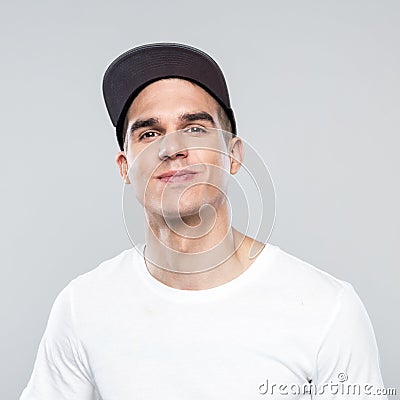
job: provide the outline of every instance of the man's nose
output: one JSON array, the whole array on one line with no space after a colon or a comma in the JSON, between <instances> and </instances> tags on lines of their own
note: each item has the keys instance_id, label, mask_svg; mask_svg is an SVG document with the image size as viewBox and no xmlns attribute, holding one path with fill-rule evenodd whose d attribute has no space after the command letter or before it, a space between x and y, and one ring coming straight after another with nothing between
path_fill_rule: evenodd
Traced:
<instances>
[{"instance_id":1,"label":"man's nose","mask_svg":"<svg viewBox=\"0 0 400 400\"><path fill-rule=\"evenodd\" d=\"M173 133L168 133L163 136L159 141L159 159L182 157L187 157L188 152L187 145L181 132L171 132Z\"/></svg>"}]
</instances>

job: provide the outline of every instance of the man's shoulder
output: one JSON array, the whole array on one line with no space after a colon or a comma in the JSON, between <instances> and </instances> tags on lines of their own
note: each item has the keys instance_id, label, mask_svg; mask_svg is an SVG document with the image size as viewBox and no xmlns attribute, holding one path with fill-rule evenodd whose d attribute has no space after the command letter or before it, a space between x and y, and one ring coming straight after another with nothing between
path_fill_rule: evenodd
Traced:
<instances>
[{"instance_id":1,"label":"man's shoulder","mask_svg":"<svg viewBox=\"0 0 400 400\"><path fill-rule=\"evenodd\" d=\"M273 268L271 268L273 280L278 284L285 293L292 294L296 297L301 299L305 302L311 302L314 304L319 304L324 306L333 305L337 303L344 292L353 291L352 285L347 281L340 279L325 271L322 267L314 265L284 250L275 245L276 251Z\"/></svg>"},{"instance_id":2,"label":"man's shoulder","mask_svg":"<svg viewBox=\"0 0 400 400\"><path fill-rule=\"evenodd\" d=\"M122 251L116 255L103 261L94 268L78 276L70 282L68 286L75 292L101 291L105 292L118 286L122 282L126 282L127 278L131 271L135 266L135 261L138 257L138 250L133 247Z\"/></svg>"},{"instance_id":3,"label":"man's shoulder","mask_svg":"<svg viewBox=\"0 0 400 400\"><path fill-rule=\"evenodd\" d=\"M324 270L324 267L314 265L314 264L296 256L285 250L275 245L277 252L275 259L284 273L289 273L293 277L304 278L308 281L315 283L319 283L324 285L328 285L336 288L341 287L345 281L338 278Z\"/></svg>"}]
</instances>

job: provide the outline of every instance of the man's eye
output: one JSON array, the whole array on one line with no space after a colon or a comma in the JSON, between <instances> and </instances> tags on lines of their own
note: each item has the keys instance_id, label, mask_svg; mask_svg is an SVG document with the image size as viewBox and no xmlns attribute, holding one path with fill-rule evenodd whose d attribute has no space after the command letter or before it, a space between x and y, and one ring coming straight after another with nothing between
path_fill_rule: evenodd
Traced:
<instances>
[{"instance_id":1,"label":"man's eye","mask_svg":"<svg viewBox=\"0 0 400 400\"><path fill-rule=\"evenodd\" d=\"M146 132L141 135L140 134L139 140L145 139L154 138L158 136L158 133L154 131L150 131Z\"/></svg>"},{"instance_id":2,"label":"man's eye","mask_svg":"<svg viewBox=\"0 0 400 400\"><path fill-rule=\"evenodd\" d=\"M186 129L185 128L185 132L198 134L202 134L207 132L207 129L206 129L202 127L190 127Z\"/></svg>"}]
</instances>

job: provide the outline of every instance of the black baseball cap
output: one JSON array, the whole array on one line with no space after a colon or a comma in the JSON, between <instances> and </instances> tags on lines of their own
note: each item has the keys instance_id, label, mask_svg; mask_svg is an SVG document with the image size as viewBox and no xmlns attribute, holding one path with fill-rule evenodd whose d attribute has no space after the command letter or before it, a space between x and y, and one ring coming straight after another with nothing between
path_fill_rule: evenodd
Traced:
<instances>
[{"instance_id":1,"label":"black baseball cap","mask_svg":"<svg viewBox=\"0 0 400 400\"><path fill-rule=\"evenodd\" d=\"M233 111L231 108L228 88L222 71L216 62L206 53L196 48L178 43L154 43L140 46L127 51L114 60L105 72L103 80L103 93L106 106L113 125L116 129L117 138L120 149L123 150L123 127L125 116L134 98L148 85L158 80L166 78L179 78L188 80L200 86L216 99L226 113L232 125L232 134L236 137L236 125Z\"/></svg>"}]
</instances>

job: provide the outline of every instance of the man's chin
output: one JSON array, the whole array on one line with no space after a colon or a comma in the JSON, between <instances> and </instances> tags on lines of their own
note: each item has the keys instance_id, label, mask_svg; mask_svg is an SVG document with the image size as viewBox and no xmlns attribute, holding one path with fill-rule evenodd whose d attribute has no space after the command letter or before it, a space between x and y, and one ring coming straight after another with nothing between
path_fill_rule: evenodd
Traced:
<instances>
[{"instance_id":1,"label":"man's chin","mask_svg":"<svg viewBox=\"0 0 400 400\"><path fill-rule=\"evenodd\" d=\"M167 222L173 223L179 221L183 221L187 223L190 221L197 221L198 224L201 220L201 216L200 207L194 207L192 205L188 207L181 207L178 209L175 207L166 207L160 208L156 210L147 208L146 210L148 215L152 215L157 218L161 218Z\"/></svg>"},{"instance_id":2,"label":"man's chin","mask_svg":"<svg viewBox=\"0 0 400 400\"><path fill-rule=\"evenodd\" d=\"M180 220L191 219L200 218L200 216L199 209L187 208L180 208L179 210L173 209L168 209L164 209L159 212L159 213L165 220L169 220L173 221L176 220Z\"/></svg>"},{"instance_id":3,"label":"man's chin","mask_svg":"<svg viewBox=\"0 0 400 400\"><path fill-rule=\"evenodd\" d=\"M155 214L165 220L175 220L194 221L198 220L197 224L201 222L202 219L209 220L209 219L214 220L215 216L215 209L216 205L215 202L209 202L212 204L196 201L197 199L192 196L189 198L183 199L179 202L175 199L171 201L155 202L151 202L146 209L147 214Z\"/></svg>"}]
</instances>

